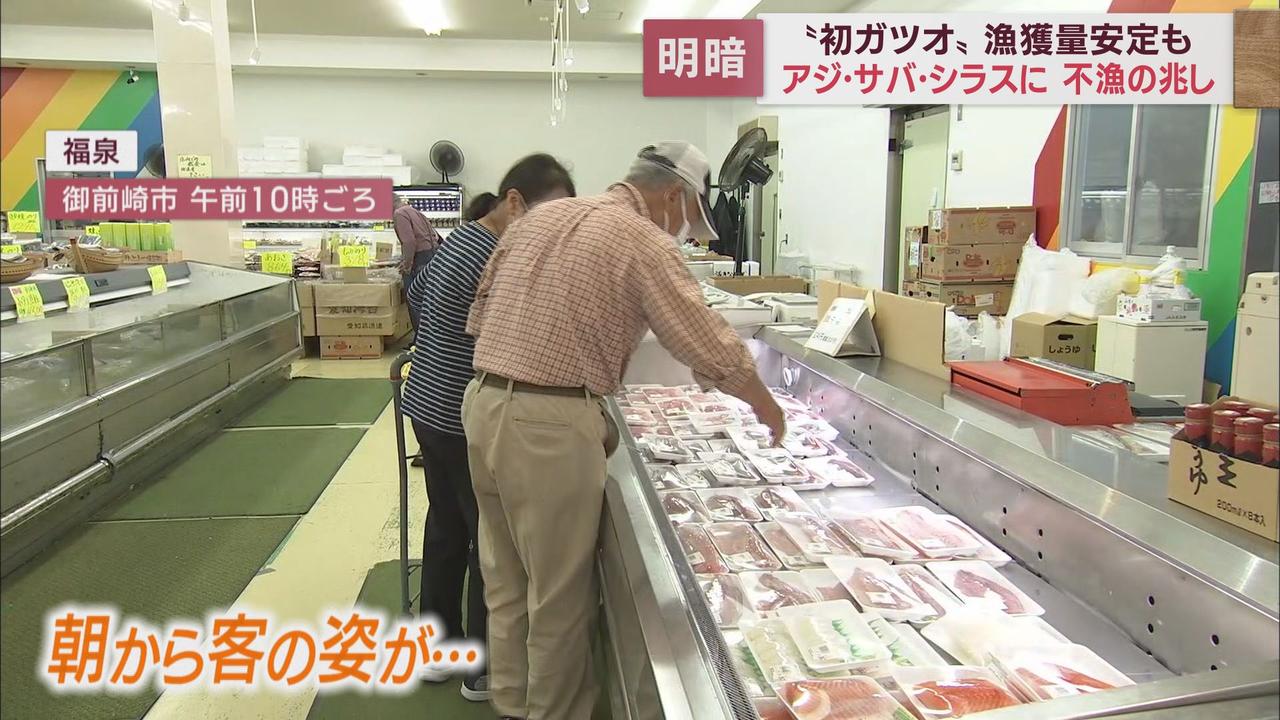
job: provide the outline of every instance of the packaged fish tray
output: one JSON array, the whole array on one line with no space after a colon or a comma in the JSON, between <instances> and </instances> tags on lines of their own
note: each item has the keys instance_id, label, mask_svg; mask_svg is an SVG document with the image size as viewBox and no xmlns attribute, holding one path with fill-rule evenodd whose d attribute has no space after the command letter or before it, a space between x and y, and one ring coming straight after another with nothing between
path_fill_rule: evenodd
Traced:
<instances>
[{"instance_id":1,"label":"packaged fish tray","mask_svg":"<svg viewBox=\"0 0 1280 720\"><path fill-rule=\"evenodd\" d=\"M782 622L775 619L763 619L759 620L744 621L740 629L756 666L768 684L774 688L786 682L804 679L809 673L799 652Z\"/></svg>"},{"instance_id":2,"label":"packaged fish tray","mask_svg":"<svg viewBox=\"0 0 1280 720\"><path fill-rule=\"evenodd\" d=\"M703 404L717 402L724 402L727 396L722 395L714 392L700 392L691 393L687 396L690 401L699 406Z\"/></svg>"},{"instance_id":3,"label":"packaged fish tray","mask_svg":"<svg viewBox=\"0 0 1280 720\"><path fill-rule=\"evenodd\" d=\"M789 424L792 430L796 432L803 432L812 434L828 442L835 442L839 437L839 431L827 422L819 418L806 418Z\"/></svg>"},{"instance_id":4,"label":"packaged fish tray","mask_svg":"<svg viewBox=\"0 0 1280 720\"><path fill-rule=\"evenodd\" d=\"M676 533L686 557L694 572L700 574L721 574L730 571L701 525L685 524L675 526Z\"/></svg>"},{"instance_id":5,"label":"packaged fish tray","mask_svg":"<svg viewBox=\"0 0 1280 720\"><path fill-rule=\"evenodd\" d=\"M889 649L891 656L891 667L945 666L949 664L911 625L891 623L874 612L863 613L864 619L872 630Z\"/></svg>"},{"instance_id":6,"label":"packaged fish tray","mask_svg":"<svg viewBox=\"0 0 1280 720\"><path fill-rule=\"evenodd\" d=\"M968 665L984 665L992 651L1000 647L1010 645L1026 645L1053 646L1070 644L1069 640L1041 618L1033 616L1012 617L996 611L967 608L955 611L922 629L920 633L932 643L962 663Z\"/></svg>"},{"instance_id":7,"label":"packaged fish tray","mask_svg":"<svg viewBox=\"0 0 1280 720\"><path fill-rule=\"evenodd\" d=\"M770 448L772 444L771 432L767 426L756 424L729 428L725 433L742 454Z\"/></svg>"},{"instance_id":8,"label":"packaged fish tray","mask_svg":"<svg viewBox=\"0 0 1280 720\"><path fill-rule=\"evenodd\" d=\"M682 389L675 387L649 385L644 386L629 386L629 391L634 387L635 390L645 395L651 402L655 403L661 400L676 398L683 398L687 395Z\"/></svg>"},{"instance_id":9,"label":"packaged fish tray","mask_svg":"<svg viewBox=\"0 0 1280 720\"><path fill-rule=\"evenodd\" d=\"M904 585L918 598L933 610L927 621L932 621L942 617L948 613L963 607L963 603L955 596L929 571L923 567L913 564L901 564L892 566Z\"/></svg>"},{"instance_id":10,"label":"packaged fish tray","mask_svg":"<svg viewBox=\"0 0 1280 720\"><path fill-rule=\"evenodd\" d=\"M673 524L694 523L707 523L712 521L712 517L695 492L690 490L659 492L659 498L665 513Z\"/></svg>"},{"instance_id":11,"label":"packaged fish tray","mask_svg":"<svg viewBox=\"0 0 1280 720\"><path fill-rule=\"evenodd\" d=\"M702 439L690 439L682 438L677 435L676 437L682 441L688 449L694 453L695 457L700 461L704 461L703 456L711 453L711 447L708 440Z\"/></svg>"},{"instance_id":12,"label":"packaged fish tray","mask_svg":"<svg viewBox=\"0 0 1280 720\"><path fill-rule=\"evenodd\" d=\"M1012 561L1010 556L978 533L962 521L950 515L939 515L942 519L956 527L961 532L973 537L982 546L972 559L988 562L994 567L1000 567Z\"/></svg>"},{"instance_id":13,"label":"packaged fish tray","mask_svg":"<svg viewBox=\"0 0 1280 720\"><path fill-rule=\"evenodd\" d=\"M774 522L778 523L811 562L822 563L826 557L836 555L858 555L856 549L842 537L826 519L815 514L803 513L786 513L780 512L774 514Z\"/></svg>"},{"instance_id":14,"label":"packaged fish tray","mask_svg":"<svg viewBox=\"0 0 1280 720\"><path fill-rule=\"evenodd\" d=\"M863 555L882 557L897 561L910 561L922 559L921 553L890 530L872 515L835 508L827 509L826 515L833 525L845 535Z\"/></svg>"},{"instance_id":15,"label":"packaged fish tray","mask_svg":"<svg viewBox=\"0 0 1280 720\"><path fill-rule=\"evenodd\" d=\"M894 680L920 717L927 720L960 717L1021 704L1019 699L990 669L974 666L923 667L897 668L892 673Z\"/></svg>"},{"instance_id":16,"label":"packaged fish tray","mask_svg":"<svg viewBox=\"0 0 1280 720\"><path fill-rule=\"evenodd\" d=\"M775 522L763 522L755 524L755 528L782 563L786 569L795 570L819 568L821 563L815 563L808 559L787 533Z\"/></svg>"},{"instance_id":17,"label":"packaged fish tray","mask_svg":"<svg viewBox=\"0 0 1280 720\"><path fill-rule=\"evenodd\" d=\"M669 464L646 464L645 467L651 482L655 489L660 491L669 490L687 489L685 482L680 474L676 472L675 467Z\"/></svg>"},{"instance_id":18,"label":"packaged fish tray","mask_svg":"<svg viewBox=\"0 0 1280 720\"><path fill-rule=\"evenodd\" d=\"M889 564L881 559L838 556L825 558L828 568L840 579L862 609L873 611L892 621L911 622L920 622L929 616L932 610L907 589Z\"/></svg>"},{"instance_id":19,"label":"packaged fish tray","mask_svg":"<svg viewBox=\"0 0 1280 720\"><path fill-rule=\"evenodd\" d=\"M698 495L712 522L736 521L756 523L764 520L761 510L757 507L745 489L734 487L699 490Z\"/></svg>"},{"instance_id":20,"label":"packaged fish tray","mask_svg":"<svg viewBox=\"0 0 1280 720\"><path fill-rule=\"evenodd\" d=\"M836 576L824 564L822 567L801 569L800 572L804 580L813 591L820 601L843 600L853 602L853 597Z\"/></svg>"},{"instance_id":21,"label":"packaged fish tray","mask_svg":"<svg viewBox=\"0 0 1280 720\"><path fill-rule=\"evenodd\" d=\"M737 453L736 446L731 439L719 438L715 438L707 441L711 451L715 453Z\"/></svg>"},{"instance_id":22,"label":"packaged fish tray","mask_svg":"<svg viewBox=\"0 0 1280 720\"><path fill-rule=\"evenodd\" d=\"M793 716L785 703L775 697L757 698L753 699L753 704L757 717L761 720L793 720Z\"/></svg>"},{"instance_id":23,"label":"packaged fish tray","mask_svg":"<svg viewBox=\"0 0 1280 720\"><path fill-rule=\"evenodd\" d=\"M737 631L724 631L723 636L732 662L743 684L743 688L751 698L774 698L774 691L754 657L752 652L741 632Z\"/></svg>"},{"instance_id":24,"label":"packaged fish tray","mask_svg":"<svg viewBox=\"0 0 1280 720\"><path fill-rule=\"evenodd\" d=\"M655 459L672 461L679 463L687 463L695 460L695 455L682 441L674 437L670 437L657 434L647 434L641 437L646 447Z\"/></svg>"},{"instance_id":25,"label":"packaged fish tray","mask_svg":"<svg viewBox=\"0 0 1280 720\"><path fill-rule=\"evenodd\" d=\"M1000 611L1010 615L1044 615L1044 609L987 563L974 560L933 562L927 563L928 569L967 606Z\"/></svg>"},{"instance_id":26,"label":"packaged fish tray","mask_svg":"<svg viewBox=\"0 0 1280 720\"><path fill-rule=\"evenodd\" d=\"M660 418L651 410L645 407L633 406L621 408L624 421L628 426L655 426L662 422Z\"/></svg>"},{"instance_id":27,"label":"packaged fish tray","mask_svg":"<svg viewBox=\"0 0 1280 720\"><path fill-rule=\"evenodd\" d=\"M1086 647L1075 644L1049 646L1039 645L1014 645L997 647L988 654L988 662L1009 685L1028 701L1035 702L1055 699L1060 697L1098 692L1115 688L1133 685L1133 681Z\"/></svg>"},{"instance_id":28,"label":"packaged fish tray","mask_svg":"<svg viewBox=\"0 0 1280 720\"><path fill-rule=\"evenodd\" d=\"M657 407L662 416L668 420L687 420L690 413L696 412L696 407L691 401L684 397L670 397L672 398L661 399L656 402Z\"/></svg>"},{"instance_id":29,"label":"packaged fish tray","mask_svg":"<svg viewBox=\"0 0 1280 720\"><path fill-rule=\"evenodd\" d=\"M782 569L782 564L770 550L751 524L743 522L720 522L705 525L704 529L730 569L737 572L762 571L774 571Z\"/></svg>"},{"instance_id":30,"label":"packaged fish tray","mask_svg":"<svg viewBox=\"0 0 1280 720\"><path fill-rule=\"evenodd\" d=\"M813 509L800 496L793 488L783 486L767 485L766 486L747 488L746 492L767 519L772 520L775 515L780 512L798 512L813 513Z\"/></svg>"},{"instance_id":31,"label":"packaged fish tray","mask_svg":"<svg viewBox=\"0 0 1280 720\"><path fill-rule=\"evenodd\" d=\"M873 515L887 527L929 558L950 558L960 556L972 556L980 550L981 544L973 535L960 532L955 527L927 508L916 506L906 506L875 511Z\"/></svg>"},{"instance_id":32,"label":"packaged fish tray","mask_svg":"<svg viewBox=\"0 0 1280 720\"><path fill-rule=\"evenodd\" d=\"M627 392L622 394L615 396L619 405L628 407L647 406L651 405L652 403L648 396L638 392Z\"/></svg>"},{"instance_id":33,"label":"packaged fish tray","mask_svg":"<svg viewBox=\"0 0 1280 720\"><path fill-rule=\"evenodd\" d=\"M717 485L726 486L744 486L760 484L762 479L753 469L751 464L742 456L736 453L705 453L700 456L701 460L706 463L708 470L712 473Z\"/></svg>"},{"instance_id":34,"label":"packaged fish tray","mask_svg":"<svg viewBox=\"0 0 1280 720\"><path fill-rule=\"evenodd\" d=\"M710 434L725 434L730 428L740 426L743 422L735 412L729 411L706 413L698 412L694 409L688 413L688 419L699 433Z\"/></svg>"},{"instance_id":35,"label":"packaged fish tray","mask_svg":"<svg viewBox=\"0 0 1280 720\"><path fill-rule=\"evenodd\" d=\"M667 427L669 434L683 441L709 440L715 438L715 434L711 433L702 433L698 432L691 422L686 419L681 420L671 420L667 423Z\"/></svg>"},{"instance_id":36,"label":"packaged fish tray","mask_svg":"<svg viewBox=\"0 0 1280 720\"><path fill-rule=\"evenodd\" d=\"M788 432L783 441L782 447L797 458L811 458L822 457L834 454L843 454L830 443L814 434L806 432Z\"/></svg>"},{"instance_id":37,"label":"packaged fish tray","mask_svg":"<svg viewBox=\"0 0 1280 720\"><path fill-rule=\"evenodd\" d=\"M800 462L812 476L822 478L835 487L864 487L874 483L874 477L846 456L833 454L824 457L817 457L805 459Z\"/></svg>"},{"instance_id":38,"label":"packaged fish tray","mask_svg":"<svg viewBox=\"0 0 1280 720\"><path fill-rule=\"evenodd\" d=\"M889 650L870 628L849 601L828 601L780 609L778 615L785 623L803 658L810 669L819 672L847 670L856 675L878 676L888 671L891 657Z\"/></svg>"},{"instance_id":39,"label":"packaged fish tray","mask_svg":"<svg viewBox=\"0 0 1280 720\"><path fill-rule=\"evenodd\" d=\"M768 482L781 483L792 485L809 481L809 474L794 459L786 450L779 448L767 448L745 453L747 457L756 469Z\"/></svg>"},{"instance_id":40,"label":"packaged fish tray","mask_svg":"<svg viewBox=\"0 0 1280 720\"><path fill-rule=\"evenodd\" d=\"M698 413L705 414L716 414L721 413L730 415L736 418L738 417L737 408L729 402L720 398L716 398L709 401L700 402L696 399L691 397L690 400L694 402Z\"/></svg>"},{"instance_id":41,"label":"packaged fish tray","mask_svg":"<svg viewBox=\"0 0 1280 720\"><path fill-rule=\"evenodd\" d=\"M694 489L711 487L715 478L704 463L681 463L673 466L674 472L682 478L681 489Z\"/></svg>"},{"instance_id":42,"label":"packaged fish tray","mask_svg":"<svg viewBox=\"0 0 1280 720\"><path fill-rule=\"evenodd\" d=\"M784 683L778 690L778 696L789 708L794 717L803 720L913 720L913 716L876 681L864 676L855 676L847 679L827 680L802 680Z\"/></svg>"},{"instance_id":43,"label":"packaged fish tray","mask_svg":"<svg viewBox=\"0 0 1280 720\"><path fill-rule=\"evenodd\" d=\"M783 607L807 604L818 601L801 574L794 571L781 571L779 572L750 572L740 573L739 577L747 600L748 608L759 615L771 615Z\"/></svg>"},{"instance_id":44,"label":"packaged fish tray","mask_svg":"<svg viewBox=\"0 0 1280 720\"><path fill-rule=\"evenodd\" d=\"M720 627L737 627L742 617L751 615L746 606L746 598L740 581L735 574L705 574L696 576L698 583L707 601L710 611Z\"/></svg>"}]
</instances>

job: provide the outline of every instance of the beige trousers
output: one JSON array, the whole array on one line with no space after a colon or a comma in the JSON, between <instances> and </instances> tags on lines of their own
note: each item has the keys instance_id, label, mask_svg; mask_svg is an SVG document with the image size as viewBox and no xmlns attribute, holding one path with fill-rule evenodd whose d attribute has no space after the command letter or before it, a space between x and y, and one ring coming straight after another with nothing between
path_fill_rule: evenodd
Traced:
<instances>
[{"instance_id":1,"label":"beige trousers","mask_svg":"<svg viewBox=\"0 0 1280 720\"><path fill-rule=\"evenodd\" d=\"M472 381L465 394L461 413L467 438L470 469L479 512L479 550L489 616L488 655L492 704L499 714L534 720L588 720L597 696L589 641L599 605L595 568L611 423L604 418L602 400L585 395L572 397L516 391Z\"/></svg>"}]
</instances>

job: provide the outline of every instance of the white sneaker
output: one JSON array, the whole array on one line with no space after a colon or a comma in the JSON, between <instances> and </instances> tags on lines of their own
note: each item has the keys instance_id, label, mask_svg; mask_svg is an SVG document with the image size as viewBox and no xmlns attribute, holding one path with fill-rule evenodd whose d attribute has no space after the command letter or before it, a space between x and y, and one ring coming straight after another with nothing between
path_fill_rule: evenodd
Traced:
<instances>
[{"instance_id":1,"label":"white sneaker","mask_svg":"<svg viewBox=\"0 0 1280 720\"><path fill-rule=\"evenodd\" d=\"M424 682L436 684L447 682L452 677L451 673L442 669L428 666L423 668L419 672L419 676Z\"/></svg>"},{"instance_id":2,"label":"white sneaker","mask_svg":"<svg viewBox=\"0 0 1280 720\"><path fill-rule=\"evenodd\" d=\"M489 682L489 676L485 675L473 680L469 678L464 680L461 685L460 691L463 697L468 700L474 702L486 702L490 699Z\"/></svg>"}]
</instances>

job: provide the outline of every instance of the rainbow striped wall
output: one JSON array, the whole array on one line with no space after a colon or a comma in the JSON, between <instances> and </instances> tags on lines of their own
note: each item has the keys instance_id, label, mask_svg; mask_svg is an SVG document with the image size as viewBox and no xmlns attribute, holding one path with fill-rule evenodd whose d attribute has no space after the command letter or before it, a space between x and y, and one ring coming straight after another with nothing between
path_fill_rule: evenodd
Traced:
<instances>
[{"instance_id":1,"label":"rainbow striped wall","mask_svg":"<svg viewBox=\"0 0 1280 720\"><path fill-rule=\"evenodd\" d=\"M1229 390L1237 305L1239 301L1258 112L1224 105L1220 114L1218 153L1213 185L1213 202L1206 269L1188 273L1187 285L1203 302L1203 318L1209 322L1209 347L1206 359L1206 378ZM1035 166L1033 201L1038 207L1037 234L1050 249L1059 246L1059 220L1065 157L1066 111L1064 107L1046 140ZM1113 0L1109 12L1229 12L1241 8L1276 9L1280 0Z\"/></svg>"},{"instance_id":2,"label":"rainbow striped wall","mask_svg":"<svg viewBox=\"0 0 1280 720\"><path fill-rule=\"evenodd\" d=\"M45 132L49 130L136 130L138 134L139 167L145 150L161 142L161 117L156 73L138 73L137 82L127 83L127 73L113 71L4 67L0 71L0 209L37 210L38 206L34 160L44 155Z\"/></svg>"}]
</instances>

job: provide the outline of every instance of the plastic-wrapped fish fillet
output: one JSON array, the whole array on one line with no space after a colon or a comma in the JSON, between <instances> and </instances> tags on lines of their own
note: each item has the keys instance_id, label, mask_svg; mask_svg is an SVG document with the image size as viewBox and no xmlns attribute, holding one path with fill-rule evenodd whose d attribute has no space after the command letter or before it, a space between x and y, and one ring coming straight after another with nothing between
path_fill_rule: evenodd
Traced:
<instances>
[{"instance_id":1,"label":"plastic-wrapped fish fillet","mask_svg":"<svg viewBox=\"0 0 1280 720\"><path fill-rule=\"evenodd\" d=\"M732 570L740 572L782 570L782 565L749 523L739 522L721 522L703 526L721 556Z\"/></svg>"}]
</instances>

